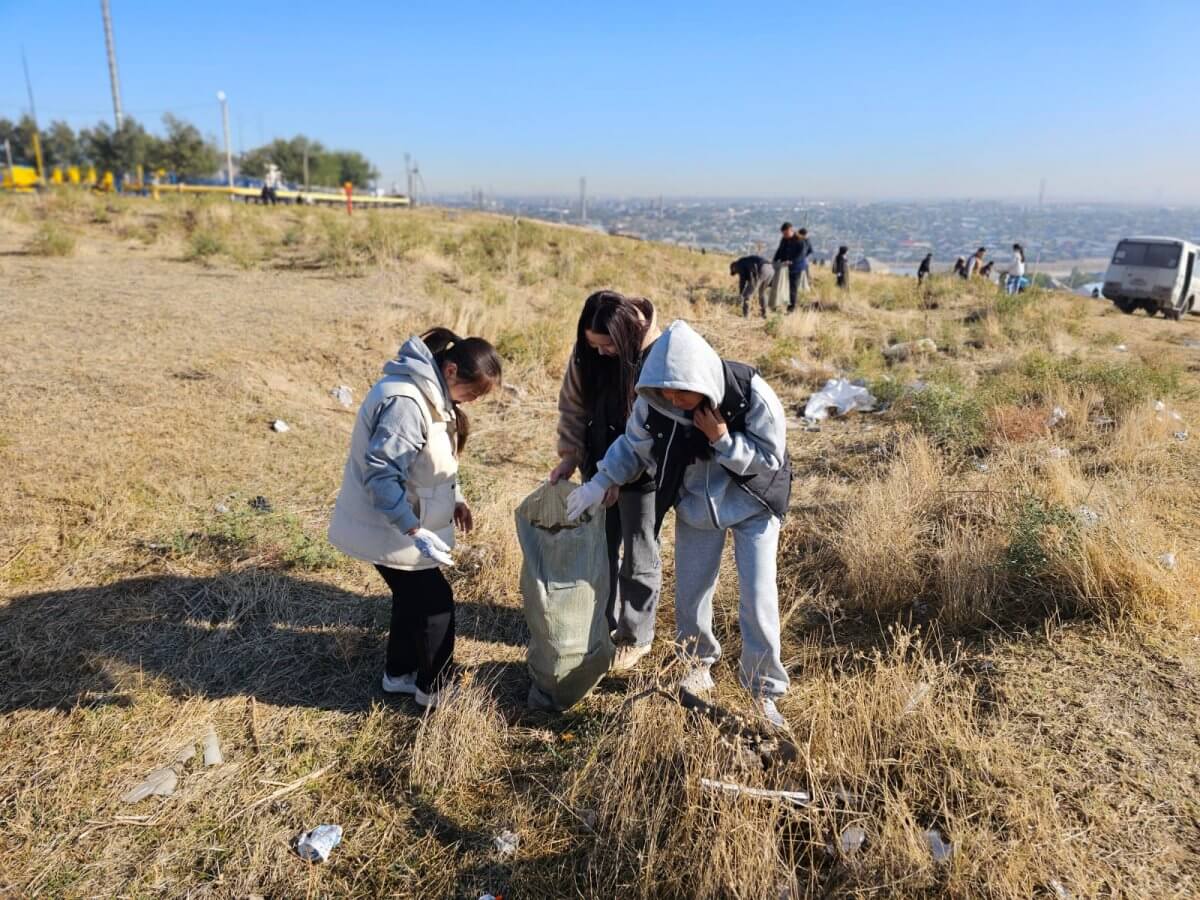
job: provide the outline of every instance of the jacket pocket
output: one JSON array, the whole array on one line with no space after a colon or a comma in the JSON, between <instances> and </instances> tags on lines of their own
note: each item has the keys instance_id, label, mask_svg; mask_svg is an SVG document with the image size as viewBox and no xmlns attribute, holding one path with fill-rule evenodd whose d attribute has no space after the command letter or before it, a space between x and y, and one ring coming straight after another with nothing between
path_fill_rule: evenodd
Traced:
<instances>
[{"instance_id":1,"label":"jacket pocket","mask_svg":"<svg viewBox=\"0 0 1200 900\"><path fill-rule=\"evenodd\" d=\"M416 512L422 528L436 532L452 525L456 502L455 483L449 482L433 487L419 487L412 489L418 505Z\"/></svg>"}]
</instances>

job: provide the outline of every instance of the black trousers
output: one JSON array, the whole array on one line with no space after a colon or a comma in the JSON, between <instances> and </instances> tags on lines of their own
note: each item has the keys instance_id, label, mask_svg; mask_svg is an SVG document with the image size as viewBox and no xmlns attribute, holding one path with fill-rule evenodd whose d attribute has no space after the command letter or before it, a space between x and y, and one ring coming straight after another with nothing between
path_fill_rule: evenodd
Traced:
<instances>
[{"instance_id":1,"label":"black trousers","mask_svg":"<svg viewBox=\"0 0 1200 900\"><path fill-rule=\"evenodd\" d=\"M426 694L438 689L452 674L452 661L455 637L455 619L452 589L439 568L411 571L375 566L392 592L392 609L386 660L386 672L393 677L415 672L417 687Z\"/></svg>"}]
</instances>

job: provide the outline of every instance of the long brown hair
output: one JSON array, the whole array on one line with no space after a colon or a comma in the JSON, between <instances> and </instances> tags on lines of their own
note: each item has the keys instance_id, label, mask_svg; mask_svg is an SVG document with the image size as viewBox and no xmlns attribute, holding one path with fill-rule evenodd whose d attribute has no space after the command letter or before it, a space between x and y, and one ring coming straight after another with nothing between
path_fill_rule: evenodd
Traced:
<instances>
[{"instance_id":1,"label":"long brown hair","mask_svg":"<svg viewBox=\"0 0 1200 900\"><path fill-rule=\"evenodd\" d=\"M454 363L457 367L457 378L483 387L483 393L488 393L500 384L502 379L502 365L500 357L491 343L480 337L461 338L447 327L434 327L421 335L421 339L432 354L439 371L448 363ZM454 411L456 422L457 450L461 452L465 445L470 431L469 418L448 395L446 396Z\"/></svg>"},{"instance_id":2,"label":"long brown hair","mask_svg":"<svg viewBox=\"0 0 1200 900\"><path fill-rule=\"evenodd\" d=\"M644 340L654 315L654 305L646 298L628 297L614 291L599 291L589 296L585 302L577 327L575 359L580 370L585 402L590 406L600 391L616 388L626 418L631 412L636 396L636 385ZM604 357L589 345L585 334L587 330L610 337L617 351L615 357Z\"/></svg>"}]
</instances>

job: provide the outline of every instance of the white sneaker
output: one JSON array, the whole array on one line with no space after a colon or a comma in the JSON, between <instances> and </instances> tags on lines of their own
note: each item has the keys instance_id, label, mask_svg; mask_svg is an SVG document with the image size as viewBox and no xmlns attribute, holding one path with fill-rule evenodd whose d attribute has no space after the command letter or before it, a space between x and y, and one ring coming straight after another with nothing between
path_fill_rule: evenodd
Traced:
<instances>
[{"instance_id":1,"label":"white sneaker","mask_svg":"<svg viewBox=\"0 0 1200 900\"><path fill-rule=\"evenodd\" d=\"M382 678L382 689L385 693L398 694L415 694L417 690L415 681L416 673L407 673L396 677L391 676L385 671Z\"/></svg>"},{"instance_id":2,"label":"white sneaker","mask_svg":"<svg viewBox=\"0 0 1200 900\"><path fill-rule=\"evenodd\" d=\"M631 669L652 650L652 643L640 645L625 644L617 646L611 669L615 671L621 671Z\"/></svg>"},{"instance_id":3,"label":"white sneaker","mask_svg":"<svg viewBox=\"0 0 1200 900\"><path fill-rule=\"evenodd\" d=\"M698 666L691 669L681 680L679 684L680 688L696 695L708 693L716 686L708 666Z\"/></svg>"},{"instance_id":4,"label":"white sneaker","mask_svg":"<svg viewBox=\"0 0 1200 900\"><path fill-rule=\"evenodd\" d=\"M761 697L756 699L756 704L758 711L762 717L766 719L769 723L777 728L784 729L788 727L785 719L777 708L774 699L770 697Z\"/></svg>"},{"instance_id":5,"label":"white sneaker","mask_svg":"<svg viewBox=\"0 0 1200 900\"><path fill-rule=\"evenodd\" d=\"M426 693L419 688L415 688L414 696L415 702L420 706L427 709L436 708L453 697L456 692L455 686L449 685L431 693Z\"/></svg>"}]
</instances>

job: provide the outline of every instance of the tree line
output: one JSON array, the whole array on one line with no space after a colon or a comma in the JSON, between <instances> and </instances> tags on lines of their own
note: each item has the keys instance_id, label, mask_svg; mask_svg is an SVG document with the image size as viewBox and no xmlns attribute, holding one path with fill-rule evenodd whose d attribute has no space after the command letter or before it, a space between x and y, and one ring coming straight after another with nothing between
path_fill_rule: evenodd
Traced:
<instances>
[{"instance_id":1,"label":"tree line","mask_svg":"<svg viewBox=\"0 0 1200 900\"><path fill-rule=\"evenodd\" d=\"M163 134L154 134L132 117L125 117L120 130L104 122L76 131L64 121L54 121L39 133L45 168L93 165L98 171L134 172L140 164L147 171L163 169L184 180L213 176L223 169L223 156L216 144L192 124L168 114L163 117ZM309 185L337 187L347 181L362 187L376 181L378 172L368 159L357 151L332 150L300 134L290 139L279 139L235 157L237 172L252 177L264 176L270 163L277 165L288 182L304 184L305 155L308 159L308 181ZM0 117L0 144L8 139L15 164L35 165L34 122L27 114L16 122Z\"/></svg>"}]
</instances>

